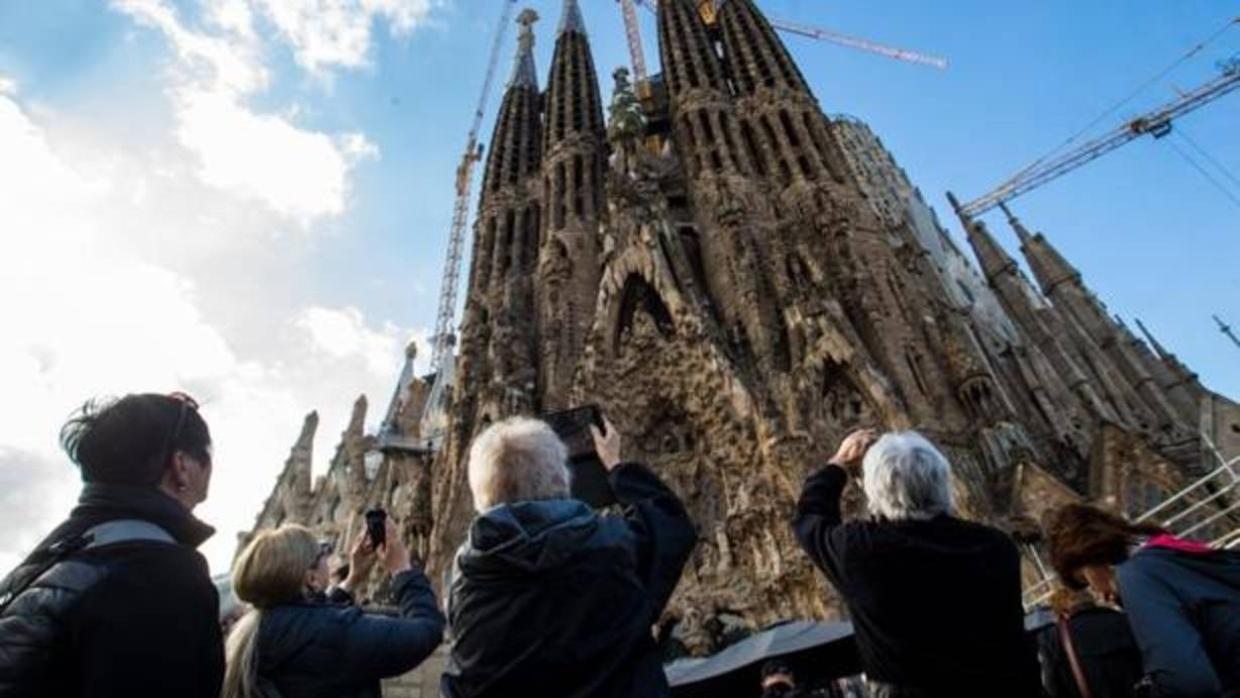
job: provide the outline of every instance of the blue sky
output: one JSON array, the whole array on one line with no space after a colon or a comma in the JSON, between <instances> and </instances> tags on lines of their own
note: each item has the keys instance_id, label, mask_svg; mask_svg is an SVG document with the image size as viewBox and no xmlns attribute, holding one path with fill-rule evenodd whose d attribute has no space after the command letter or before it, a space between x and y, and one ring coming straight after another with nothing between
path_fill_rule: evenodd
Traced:
<instances>
[{"instance_id":1,"label":"blue sky","mask_svg":"<svg viewBox=\"0 0 1240 698\"><path fill-rule=\"evenodd\" d=\"M247 526L281 465L305 412L317 408L324 415L315 458L323 468L357 393L385 401L407 339L425 337L433 323L453 182L500 6L498 0L210 0L0 1L0 148L25 158L0 157L0 223L18 268L0 288L3 315L20 319L0 342L0 376L21 387L0 397L0 484L13 484L0 499L27 528L0 542L0 563L10 561L63 509L22 505L33 498L67 506L76 486L54 443L55 429L73 404L96 392L185 387L205 393L222 463L216 494L203 510L224 531L207 551L218 571L227 563L233 531ZM827 112L846 112L870 123L960 240L942 194L950 189L967 199L984 192L1079 129L1240 12L1234 2L1050 1L1038 3L770 0L760 5L775 16L945 56L952 65L943 72L792 36L787 40ZM1240 351L1217 333L1211 312L1240 324L1240 210L1169 147L1190 148L1178 135L1167 141L1140 140L1012 204L1018 215L1060 247L1113 312L1141 319L1213 388L1240 397ZM1232 94L1183 120L1177 127L1234 173L1240 173L1240 97ZM1215 75L1214 61L1240 52L1240 25L1235 25L1199 56L1153 85L1103 123L1109 127ZM612 68L628 62L619 12L614 0L581 0L606 92ZM560 0L537 0L538 65L545 81ZM653 20L643 12L647 61L658 65ZM1015 251L1015 237L996 212L986 218L1001 240ZM498 87L508 75L516 32L508 33Z\"/></svg>"}]
</instances>

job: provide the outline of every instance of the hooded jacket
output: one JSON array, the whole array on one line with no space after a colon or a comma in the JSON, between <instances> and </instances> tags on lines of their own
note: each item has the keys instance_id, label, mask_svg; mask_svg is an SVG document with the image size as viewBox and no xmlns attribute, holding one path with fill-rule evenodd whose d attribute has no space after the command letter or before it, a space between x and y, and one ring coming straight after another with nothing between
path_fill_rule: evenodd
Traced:
<instances>
[{"instance_id":1,"label":"hooded jacket","mask_svg":"<svg viewBox=\"0 0 1240 698\"><path fill-rule=\"evenodd\" d=\"M0 617L0 698L32 697L115 698L217 698L224 667L217 594L204 559L195 549L214 532L171 498L154 489L88 483L70 517L37 546L34 552L0 584L0 595L16 589L53 559L49 549L58 542L78 539L92 527L114 520L137 519L158 525L178 542L128 541L82 550L63 558L15 598Z\"/></svg>"},{"instance_id":2,"label":"hooded jacket","mask_svg":"<svg viewBox=\"0 0 1240 698\"><path fill-rule=\"evenodd\" d=\"M697 536L682 503L647 467L627 463L613 470L608 479L619 503L624 506L624 517L599 515L583 502L567 499L502 504L477 516L456 558L449 607L452 650L441 688L446 698L478 698L544 695L559 698L650 697L670 694L652 629L674 590Z\"/></svg>"},{"instance_id":3,"label":"hooded jacket","mask_svg":"<svg viewBox=\"0 0 1240 698\"><path fill-rule=\"evenodd\" d=\"M1116 569L1121 600L1142 653L1145 671L1155 686L1155 695L1168 698L1240 697L1240 554L1225 550L1196 552L1146 545Z\"/></svg>"},{"instance_id":4,"label":"hooded jacket","mask_svg":"<svg viewBox=\"0 0 1240 698\"><path fill-rule=\"evenodd\" d=\"M258 637L258 676L262 682L275 688L281 698L380 698L380 679L397 676L412 670L434 651L441 641L444 621L427 578L421 571L409 570L394 576L390 587L399 607L399 618L365 613L359 607L326 601L281 606L263 612Z\"/></svg>"}]
</instances>

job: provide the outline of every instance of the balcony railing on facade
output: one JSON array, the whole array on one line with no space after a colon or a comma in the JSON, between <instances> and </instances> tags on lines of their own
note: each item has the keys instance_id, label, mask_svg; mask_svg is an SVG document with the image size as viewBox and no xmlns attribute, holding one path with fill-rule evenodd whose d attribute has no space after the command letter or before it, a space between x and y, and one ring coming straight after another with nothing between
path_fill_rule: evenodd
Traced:
<instances>
[{"instance_id":1,"label":"balcony railing on facade","mask_svg":"<svg viewBox=\"0 0 1240 698\"><path fill-rule=\"evenodd\" d=\"M1227 460L1209 437L1202 433L1203 442L1219 466L1137 517L1136 522L1154 522L1177 537L1198 539L1220 549L1240 549L1240 480L1240 455ZM1027 587L1022 594L1026 612L1048 602L1056 587L1056 580L1044 563L1035 546L1028 544L1027 549L1039 576L1039 581Z\"/></svg>"}]
</instances>

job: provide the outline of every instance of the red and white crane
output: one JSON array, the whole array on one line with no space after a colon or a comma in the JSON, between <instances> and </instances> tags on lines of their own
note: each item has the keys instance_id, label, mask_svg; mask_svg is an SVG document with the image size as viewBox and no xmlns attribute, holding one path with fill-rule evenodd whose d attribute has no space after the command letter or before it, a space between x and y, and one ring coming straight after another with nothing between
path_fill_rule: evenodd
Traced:
<instances>
[{"instance_id":1,"label":"red and white crane","mask_svg":"<svg viewBox=\"0 0 1240 698\"><path fill-rule=\"evenodd\" d=\"M882 44L807 24L772 18L767 18L771 25L778 30L880 55L897 60L944 69L948 66L947 59ZM622 9L635 81L643 82L648 78L636 9L639 4L652 12L657 11L658 0L618 0ZM713 24L719 0L699 0L699 9L705 21Z\"/></svg>"}]
</instances>

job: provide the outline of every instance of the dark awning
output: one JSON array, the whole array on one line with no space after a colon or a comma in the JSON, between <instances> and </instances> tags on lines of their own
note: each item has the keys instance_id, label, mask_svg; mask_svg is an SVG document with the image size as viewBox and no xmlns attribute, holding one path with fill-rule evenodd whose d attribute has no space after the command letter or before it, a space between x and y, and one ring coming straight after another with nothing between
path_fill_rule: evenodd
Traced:
<instances>
[{"instance_id":1,"label":"dark awning","mask_svg":"<svg viewBox=\"0 0 1240 698\"><path fill-rule=\"evenodd\" d=\"M757 695L761 665L770 659L779 658L787 662L799 673L819 679L845 677L861 673L852 624L848 622L821 622L798 620L779 624L757 633L709 657L680 659L665 665L665 673L677 698L748 696ZM1049 609L1039 608L1025 616L1026 632L1033 633L1054 622Z\"/></svg>"},{"instance_id":2,"label":"dark awning","mask_svg":"<svg viewBox=\"0 0 1240 698\"><path fill-rule=\"evenodd\" d=\"M852 624L847 622L818 622L801 620L787 622L757 633L710 657L679 659L665 666L665 672L676 696L750 696L756 694L762 662L777 657L789 662L795 669L821 677L836 677L854 675L860 671L855 649Z\"/></svg>"}]
</instances>

